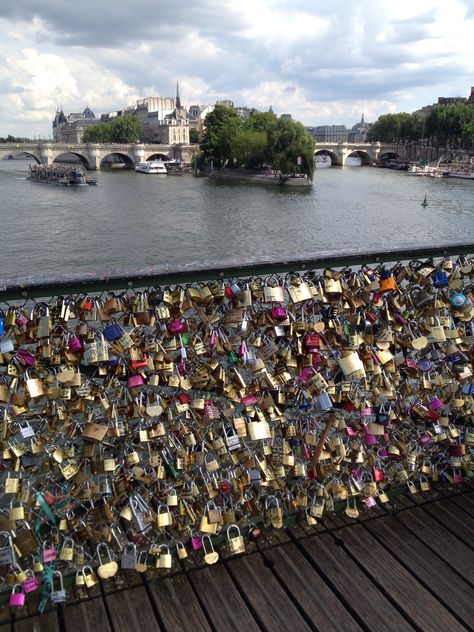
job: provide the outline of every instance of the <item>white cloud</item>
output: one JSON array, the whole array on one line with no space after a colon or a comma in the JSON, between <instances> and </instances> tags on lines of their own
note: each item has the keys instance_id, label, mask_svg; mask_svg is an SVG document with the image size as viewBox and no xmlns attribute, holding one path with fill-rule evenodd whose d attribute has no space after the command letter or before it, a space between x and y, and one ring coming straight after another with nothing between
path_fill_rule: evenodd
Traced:
<instances>
[{"instance_id":1,"label":"white cloud","mask_svg":"<svg viewBox=\"0 0 474 632\"><path fill-rule=\"evenodd\" d=\"M177 11L174 5L157 4L152 0L143 0L142 12L133 11L126 0L96 0L95 5L79 10L67 0L17 0L0 8L0 135L51 135L51 121L58 105L62 105L66 113L90 106L96 113L123 108L148 95L173 96L178 79L184 104L211 103L227 97L237 104L266 109L271 104L277 113L288 112L306 124L343 123L352 125L364 111L366 120L373 120L386 111L409 111L435 101L438 96L467 96L471 84L474 53L474 19L470 0L377 0L291 0L230 0L224 4L217 0L182 0ZM109 15L106 29L96 15Z\"/></svg>"}]
</instances>

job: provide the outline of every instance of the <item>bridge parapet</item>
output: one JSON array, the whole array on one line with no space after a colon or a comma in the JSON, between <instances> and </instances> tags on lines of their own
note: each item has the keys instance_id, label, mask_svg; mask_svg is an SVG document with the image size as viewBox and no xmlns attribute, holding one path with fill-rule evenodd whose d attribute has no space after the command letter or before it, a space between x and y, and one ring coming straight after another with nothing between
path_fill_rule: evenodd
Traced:
<instances>
[{"instance_id":1,"label":"bridge parapet","mask_svg":"<svg viewBox=\"0 0 474 632\"><path fill-rule=\"evenodd\" d=\"M118 154L126 159L132 166L143 160L147 160L151 156L157 154L169 159L175 158L187 162L192 162L193 157L199 150L199 145L140 144L130 144L106 143L108 144L82 143L75 144L67 143L7 143L0 145L0 160L9 155L16 155L24 153L32 157L39 163L51 163L64 153L72 153L78 157L86 168L94 170L101 168L102 160L112 154Z\"/></svg>"}]
</instances>

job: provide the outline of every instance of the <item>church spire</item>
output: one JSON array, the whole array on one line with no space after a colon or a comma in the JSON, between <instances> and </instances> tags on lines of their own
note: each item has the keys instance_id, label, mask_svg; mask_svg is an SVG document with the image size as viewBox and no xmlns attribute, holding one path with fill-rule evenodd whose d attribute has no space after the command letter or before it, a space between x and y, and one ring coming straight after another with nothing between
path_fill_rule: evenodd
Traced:
<instances>
[{"instance_id":1,"label":"church spire","mask_svg":"<svg viewBox=\"0 0 474 632\"><path fill-rule=\"evenodd\" d=\"M364 113L362 113L361 121L360 123L361 125L365 125L364 118Z\"/></svg>"},{"instance_id":2,"label":"church spire","mask_svg":"<svg viewBox=\"0 0 474 632\"><path fill-rule=\"evenodd\" d=\"M176 92L176 109L181 108L181 105L179 91L179 86L177 81Z\"/></svg>"}]
</instances>

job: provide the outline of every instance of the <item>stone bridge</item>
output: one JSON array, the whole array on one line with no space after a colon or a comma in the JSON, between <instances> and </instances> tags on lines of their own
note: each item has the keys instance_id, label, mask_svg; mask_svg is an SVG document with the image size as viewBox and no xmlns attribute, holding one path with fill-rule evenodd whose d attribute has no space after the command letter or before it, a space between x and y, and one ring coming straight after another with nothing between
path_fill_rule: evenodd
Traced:
<instances>
[{"instance_id":1,"label":"stone bridge","mask_svg":"<svg viewBox=\"0 0 474 632\"><path fill-rule=\"evenodd\" d=\"M381 160L383 156L392 159L402 160L406 159L406 152L404 144L381 144L380 142L374 143L349 143L345 142L335 143L329 143L317 142L315 149L315 156L319 154L329 155L331 158L332 165L345 166L348 157L357 156L361 158L362 164L373 164Z\"/></svg>"},{"instance_id":2,"label":"stone bridge","mask_svg":"<svg viewBox=\"0 0 474 632\"><path fill-rule=\"evenodd\" d=\"M199 151L199 145L129 144L81 144L51 143L16 143L0 144L0 160L8 155L13 157L23 154L30 156L38 163L52 163L56 161L60 162L63 155L67 153L71 153L78 157L86 169L91 170L101 169L106 158L114 156L128 168L132 168L141 161L156 157L164 160L177 159L185 163L191 163L194 155Z\"/></svg>"}]
</instances>

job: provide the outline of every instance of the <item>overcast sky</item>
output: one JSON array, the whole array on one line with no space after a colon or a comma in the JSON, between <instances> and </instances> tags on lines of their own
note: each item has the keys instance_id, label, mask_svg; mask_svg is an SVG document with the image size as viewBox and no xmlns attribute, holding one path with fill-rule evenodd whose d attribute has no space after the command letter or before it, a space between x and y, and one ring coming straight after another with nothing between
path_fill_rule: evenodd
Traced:
<instances>
[{"instance_id":1,"label":"overcast sky","mask_svg":"<svg viewBox=\"0 0 474 632\"><path fill-rule=\"evenodd\" d=\"M0 2L0 136L51 136L51 122L59 104L67 114L90 106L96 115L125 107L146 96L174 96L178 80L183 105L212 103L223 98L264 111L271 105L276 114L287 113L307 125L330 124L354 125L364 111L366 121L372 121L385 112L410 111L436 101L439 96L467 96L474 81L474 0L183 0L176 2L161 0L101 0L78 2L71 0L4 0Z\"/></svg>"}]
</instances>

